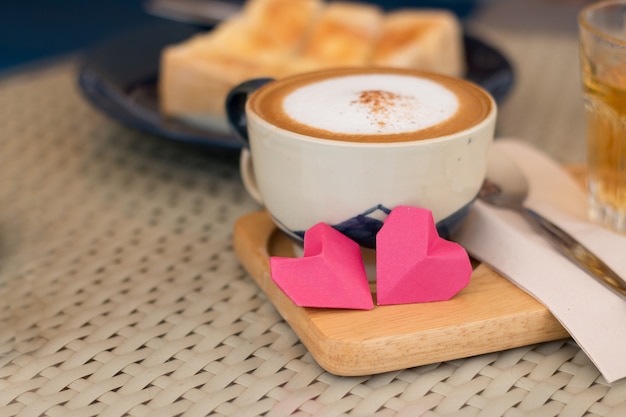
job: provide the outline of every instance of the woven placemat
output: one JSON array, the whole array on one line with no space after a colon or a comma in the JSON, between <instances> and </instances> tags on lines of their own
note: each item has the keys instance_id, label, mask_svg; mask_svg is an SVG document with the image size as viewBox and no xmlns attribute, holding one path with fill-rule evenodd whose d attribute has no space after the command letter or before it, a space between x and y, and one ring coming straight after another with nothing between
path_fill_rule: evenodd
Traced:
<instances>
[{"instance_id":1,"label":"woven placemat","mask_svg":"<svg viewBox=\"0 0 626 417\"><path fill-rule=\"evenodd\" d=\"M502 52L512 62L515 73L515 84L510 95L501 106L498 118L497 135L522 139L543 150L561 163L570 164L583 162L585 154L585 118L581 88L577 28L577 12L588 0L502 0L486 3L467 24L468 31L485 40Z\"/></svg>"},{"instance_id":2,"label":"woven placemat","mask_svg":"<svg viewBox=\"0 0 626 417\"><path fill-rule=\"evenodd\" d=\"M232 249L232 228L236 218L260 208L243 192L235 160L219 158L201 150L143 134L121 126L90 107L76 90L74 64L69 62L0 79L0 416L286 416L522 416L527 415L626 416L626 382L607 384L574 342L565 340L366 377L335 377L320 368L237 261Z\"/></svg>"}]
</instances>

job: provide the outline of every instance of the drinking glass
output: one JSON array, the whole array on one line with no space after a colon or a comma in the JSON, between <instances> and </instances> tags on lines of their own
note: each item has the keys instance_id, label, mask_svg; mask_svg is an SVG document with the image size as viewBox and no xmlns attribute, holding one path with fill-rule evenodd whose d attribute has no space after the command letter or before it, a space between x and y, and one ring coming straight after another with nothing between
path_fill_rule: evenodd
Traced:
<instances>
[{"instance_id":1,"label":"drinking glass","mask_svg":"<svg viewBox=\"0 0 626 417\"><path fill-rule=\"evenodd\" d=\"M588 178L589 216L592 220L605 225L617 232L626 233L626 1L602 1L590 5L581 10L579 14L580 55L586 123Z\"/></svg>"}]
</instances>

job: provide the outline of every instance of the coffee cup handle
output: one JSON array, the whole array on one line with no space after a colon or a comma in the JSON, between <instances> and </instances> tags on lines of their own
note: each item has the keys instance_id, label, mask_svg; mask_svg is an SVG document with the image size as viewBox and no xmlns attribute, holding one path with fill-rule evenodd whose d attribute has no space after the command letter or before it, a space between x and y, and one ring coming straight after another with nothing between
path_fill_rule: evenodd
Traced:
<instances>
[{"instance_id":1,"label":"coffee cup handle","mask_svg":"<svg viewBox=\"0 0 626 417\"><path fill-rule=\"evenodd\" d=\"M234 87L227 96L225 104L225 109L228 123L233 134L242 144L242 150L240 156L240 172L244 187L250 196L259 204L264 205L262 197L257 185L256 178L254 172L252 158L249 147L249 138L245 111L246 103L250 94L267 83L274 80L270 78L260 78L246 81Z\"/></svg>"},{"instance_id":2,"label":"coffee cup handle","mask_svg":"<svg viewBox=\"0 0 626 417\"><path fill-rule=\"evenodd\" d=\"M254 173L252 156L248 148L243 148L240 155L240 173L244 187L249 195L260 205L264 205L264 202L260 192L256 181L256 177Z\"/></svg>"},{"instance_id":3,"label":"coffee cup handle","mask_svg":"<svg viewBox=\"0 0 626 417\"><path fill-rule=\"evenodd\" d=\"M272 78L259 78L249 80L237 85L230 90L225 101L225 110L228 123L233 134L241 142L245 149L249 148L249 139L247 127L247 121L245 111L246 103L250 94L262 86L272 81Z\"/></svg>"}]
</instances>

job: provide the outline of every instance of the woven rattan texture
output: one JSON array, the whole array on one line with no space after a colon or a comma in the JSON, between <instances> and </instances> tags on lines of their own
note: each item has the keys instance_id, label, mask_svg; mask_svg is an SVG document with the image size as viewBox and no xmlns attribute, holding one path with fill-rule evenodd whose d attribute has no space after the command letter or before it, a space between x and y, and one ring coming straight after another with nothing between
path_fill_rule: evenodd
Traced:
<instances>
[{"instance_id":1,"label":"woven rattan texture","mask_svg":"<svg viewBox=\"0 0 626 417\"><path fill-rule=\"evenodd\" d=\"M0 370L0 416L284 416L526 416L626 416L626 383L607 384L573 341L565 340L367 377L336 377L320 368L237 261L231 246L233 222L240 216L258 208L241 188L236 161L130 130L110 120L86 104L75 87L75 67L67 63L0 79Z\"/></svg>"},{"instance_id":2,"label":"woven rattan texture","mask_svg":"<svg viewBox=\"0 0 626 417\"><path fill-rule=\"evenodd\" d=\"M515 75L515 84L510 95L502 107L498 119L498 135L521 138L543 150L562 163L578 163L584 161L585 147L585 125L579 65L577 26L577 12L587 0L500 0L489 3L489 7L482 8L467 24L470 32L486 40L505 54L513 64Z\"/></svg>"}]
</instances>

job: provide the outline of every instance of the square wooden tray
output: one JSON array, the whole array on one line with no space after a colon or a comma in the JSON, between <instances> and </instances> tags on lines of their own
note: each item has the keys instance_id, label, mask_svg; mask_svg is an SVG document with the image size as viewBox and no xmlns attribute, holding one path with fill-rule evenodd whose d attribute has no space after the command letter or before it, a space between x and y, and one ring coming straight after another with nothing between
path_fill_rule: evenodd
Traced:
<instances>
[{"instance_id":1,"label":"square wooden tray","mask_svg":"<svg viewBox=\"0 0 626 417\"><path fill-rule=\"evenodd\" d=\"M270 279L269 256L295 256L292 241L277 229L267 213L262 211L243 216L234 226L234 249L242 264L300 338L321 367L334 374L348 376L367 375L455 359L568 337L568 333L544 306L483 263L475 267L469 285L449 301L417 304L377 306L372 311L304 308L295 305Z\"/></svg>"}]
</instances>

